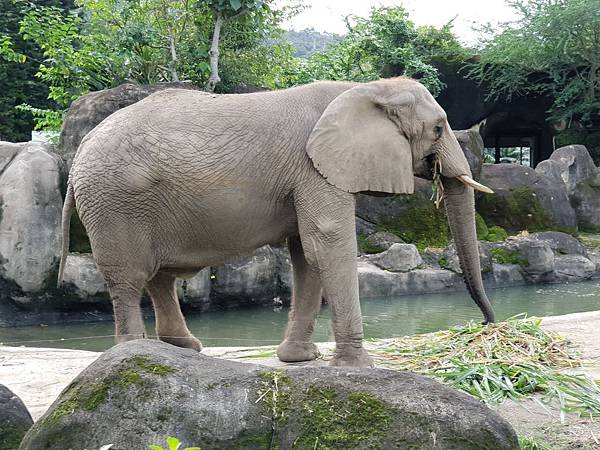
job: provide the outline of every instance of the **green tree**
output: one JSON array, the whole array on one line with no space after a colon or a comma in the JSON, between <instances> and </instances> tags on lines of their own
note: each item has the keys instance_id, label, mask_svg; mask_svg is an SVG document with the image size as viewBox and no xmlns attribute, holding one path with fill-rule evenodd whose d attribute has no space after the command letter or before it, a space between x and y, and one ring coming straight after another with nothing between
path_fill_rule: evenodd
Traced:
<instances>
[{"instance_id":1,"label":"green tree","mask_svg":"<svg viewBox=\"0 0 600 450\"><path fill-rule=\"evenodd\" d=\"M20 21L19 37L40 47L43 53L36 76L49 87L49 97L59 107L55 110L42 109L31 106L27 109L37 117L37 127L45 129L57 129L60 125L62 113L74 99L90 91L114 86L127 81L143 83L186 80L214 89L218 81L212 75L219 74L211 70L211 41L215 36L217 2L204 0L77 0L75 10L65 11L60 8L27 4L27 9ZM281 41L282 31L279 26L282 20L295 11L295 7L276 9L271 6L272 0L235 2L227 0L232 11L239 5L239 15L221 12L227 15L227 26L220 30L217 42L222 58L225 83L220 83L220 91L231 88L232 84L243 82L274 87L283 85L293 63L291 44ZM14 60L20 57L9 41L0 41L0 53L7 59Z\"/></svg>"},{"instance_id":2,"label":"green tree","mask_svg":"<svg viewBox=\"0 0 600 450\"><path fill-rule=\"evenodd\" d=\"M432 27L417 28L408 17L408 13L401 7L372 8L369 18L346 17L348 32L341 41L329 45L326 51L313 54L304 66L298 81L303 82L320 79L367 81L395 74L400 74L418 79L436 96L444 86L438 76L437 69L431 64L434 59L447 58L451 54L455 56L463 50L451 31L451 23L439 30Z\"/></svg>"},{"instance_id":3,"label":"green tree","mask_svg":"<svg viewBox=\"0 0 600 450\"><path fill-rule=\"evenodd\" d=\"M14 0L0 0L0 58L0 140L7 140L16 142L29 140L34 124L31 114L18 106L24 104L30 104L41 110L52 106L53 102L47 99L48 93L48 87L40 80L35 77L42 59L42 50L33 42L24 40L19 33L20 22L23 18L25 3ZM66 1L38 0L39 4L50 6L61 6L64 10L72 6L72 2Z\"/></svg>"},{"instance_id":4,"label":"green tree","mask_svg":"<svg viewBox=\"0 0 600 450\"><path fill-rule=\"evenodd\" d=\"M513 23L503 25L504 31L499 33L490 27L486 28L487 37L484 41L478 62L471 66L469 76L482 82L489 87L489 99L510 98L516 95L547 95L554 99L550 120L563 121L568 124L574 121L587 124L600 117L600 0L513 0L508 3L520 13L520 19Z\"/></svg>"}]
</instances>

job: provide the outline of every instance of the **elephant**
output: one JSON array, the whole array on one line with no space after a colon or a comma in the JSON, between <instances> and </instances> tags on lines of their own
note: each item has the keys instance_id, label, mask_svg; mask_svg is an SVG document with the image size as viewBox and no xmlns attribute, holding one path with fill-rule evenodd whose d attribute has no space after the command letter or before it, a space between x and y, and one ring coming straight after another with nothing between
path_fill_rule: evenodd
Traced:
<instances>
[{"instance_id":1,"label":"elephant","mask_svg":"<svg viewBox=\"0 0 600 450\"><path fill-rule=\"evenodd\" d=\"M78 149L69 176L62 217L63 249L58 276L61 283L69 241L69 219L74 206L87 230L96 264L104 277L113 303L116 342L146 337L140 304L144 286L151 297L156 317L156 333L161 341L201 351L201 343L189 332L176 295L176 278L191 277L204 267L216 265L252 252L258 247L287 240L292 263L293 283L288 325L276 355L284 362L315 360L320 355L311 337L323 295L329 302L336 345L330 366L371 366L373 362L363 346L363 332L358 290L354 193L413 193L415 176L432 179L435 165L444 189L444 201L468 291L481 310L486 323L494 321L494 313L482 283L474 219L474 190L492 191L473 180L467 161L448 123L446 114L423 85L403 76L363 83L324 81L276 91L231 95L172 89L160 91L111 115L85 136Z\"/></svg>"}]
</instances>

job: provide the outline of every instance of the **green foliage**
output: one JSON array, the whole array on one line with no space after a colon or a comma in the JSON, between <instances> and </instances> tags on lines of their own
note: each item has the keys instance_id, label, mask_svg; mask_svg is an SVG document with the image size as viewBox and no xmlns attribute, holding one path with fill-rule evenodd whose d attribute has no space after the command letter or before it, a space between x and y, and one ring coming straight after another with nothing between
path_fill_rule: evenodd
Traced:
<instances>
[{"instance_id":1,"label":"green foliage","mask_svg":"<svg viewBox=\"0 0 600 450\"><path fill-rule=\"evenodd\" d=\"M482 239L486 241L494 242L498 242L506 240L508 238L508 234L502 227L494 225L488 228L488 233Z\"/></svg>"},{"instance_id":2,"label":"green foliage","mask_svg":"<svg viewBox=\"0 0 600 450\"><path fill-rule=\"evenodd\" d=\"M538 441L533 439L526 436L519 436L519 445L521 450L558 450L553 447L549 447L543 444Z\"/></svg>"},{"instance_id":3,"label":"green foliage","mask_svg":"<svg viewBox=\"0 0 600 450\"><path fill-rule=\"evenodd\" d=\"M528 261L520 256L519 251L508 250L504 248L492 248L490 251L495 261L501 264L510 264L527 265Z\"/></svg>"},{"instance_id":4,"label":"green foliage","mask_svg":"<svg viewBox=\"0 0 600 450\"><path fill-rule=\"evenodd\" d=\"M517 317L500 323L484 325L473 322L446 330L426 335L409 336L397 339L380 352L384 363L394 369L411 371L435 377L453 387L489 403L501 402L507 399L517 400L541 393L543 403L558 402L563 413L576 413L583 417L600 417L600 385L586 376L566 374L563 369L580 366L580 362L564 338L541 328L541 319L529 318L524 320Z\"/></svg>"},{"instance_id":5,"label":"green foliage","mask_svg":"<svg viewBox=\"0 0 600 450\"><path fill-rule=\"evenodd\" d=\"M489 230L484 220L479 213L476 213L475 216L476 232L478 241L479 240L485 240L489 232Z\"/></svg>"},{"instance_id":6,"label":"green foliage","mask_svg":"<svg viewBox=\"0 0 600 450\"><path fill-rule=\"evenodd\" d=\"M569 122L576 120L587 125L599 117L600 103L600 25L599 4L597 0L512 0L510 3L522 17L517 22L503 25L503 31L499 33L487 27L488 37L484 44L478 61L471 66L468 76L483 82L489 87L489 98L502 98L509 100L515 95L536 95L543 94L551 96L554 100L551 110L551 120Z\"/></svg>"},{"instance_id":7,"label":"green foliage","mask_svg":"<svg viewBox=\"0 0 600 450\"><path fill-rule=\"evenodd\" d=\"M425 85L434 95L438 95L443 87L443 83L439 79L437 69L430 63L434 60L447 59L452 55L458 59L462 49L451 31L451 23L439 30L432 27L417 28L408 18L407 12L401 7L381 7L372 9L369 18L353 17L347 18L348 32L341 41L330 44L326 51L314 53L302 67L297 82L306 82L320 79L368 81L393 74L400 74L417 79Z\"/></svg>"},{"instance_id":8,"label":"green foliage","mask_svg":"<svg viewBox=\"0 0 600 450\"><path fill-rule=\"evenodd\" d=\"M191 447L181 448L182 442L178 439L170 436L166 438L167 448L157 445L149 445L149 449L154 450L201 450L200 447Z\"/></svg>"},{"instance_id":9,"label":"green foliage","mask_svg":"<svg viewBox=\"0 0 600 450\"><path fill-rule=\"evenodd\" d=\"M210 74L209 51L216 11L223 13L229 20L223 30L220 43L222 84L218 87L221 92L228 91L242 83L273 88L289 84L287 80L295 66L292 46L284 40L280 24L298 9L294 6L277 9L272 7L273 0L217 0L213 1L191 0L178 0L167 2L162 0L126 1L114 0L77 0L78 8L68 11L55 7L23 2L24 13L20 20L19 38L38 46L43 52L36 75L49 89L48 97L58 108L39 108L26 102L20 109L33 114L38 129L56 130L60 128L63 113L73 100L88 92L116 86L124 82L151 84L156 82L185 80L204 86ZM10 38L0 36L0 53L6 61L22 60L21 55L12 46Z\"/></svg>"},{"instance_id":10,"label":"green foliage","mask_svg":"<svg viewBox=\"0 0 600 450\"><path fill-rule=\"evenodd\" d=\"M40 109L54 108L53 102L47 99L48 93L48 87L35 76L42 58L42 51L34 42L24 40L19 33L20 22L24 14L22 2L14 0L0 0L0 57L0 114L0 140L4 140L16 142L27 141L31 139L31 131L34 127L33 118L29 112L17 109L19 105L27 104ZM58 0L41 0L36 3L57 6L64 4Z\"/></svg>"}]
</instances>

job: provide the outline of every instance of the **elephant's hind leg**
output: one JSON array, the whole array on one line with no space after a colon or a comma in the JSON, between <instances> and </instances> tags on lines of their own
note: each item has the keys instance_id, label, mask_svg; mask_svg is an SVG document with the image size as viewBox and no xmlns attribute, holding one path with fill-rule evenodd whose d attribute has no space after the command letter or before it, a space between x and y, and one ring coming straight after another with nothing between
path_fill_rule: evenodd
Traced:
<instances>
[{"instance_id":1,"label":"elephant's hind leg","mask_svg":"<svg viewBox=\"0 0 600 450\"><path fill-rule=\"evenodd\" d=\"M115 324L115 342L120 343L136 339L141 339L146 338L145 326L140 303L143 286L143 281L135 282L128 282L120 280L115 280L108 274L104 271L104 276L106 280L108 289L113 303L113 308Z\"/></svg>"},{"instance_id":2,"label":"elephant's hind leg","mask_svg":"<svg viewBox=\"0 0 600 450\"><path fill-rule=\"evenodd\" d=\"M176 291L176 278L172 275L159 271L147 284L147 288L153 302L156 320L156 332L160 340L177 346L201 351L202 346L199 340L192 335L187 327L184 316L181 311Z\"/></svg>"},{"instance_id":3,"label":"elephant's hind leg","mask_svg":"<svg viewBox=\"0 0 600 450\"><path fill-rule=\"evenodd\" d=\"M277 353L280 360L286 362L294 362L312 360L319 356L319 352L316 346L311 340L316 318L321 306L322 290L318 275L306 262L299 237L289 237L288 242L293 270L293 288L291 308L284 341L278 346Z\"/></svg>"}]
</instances>

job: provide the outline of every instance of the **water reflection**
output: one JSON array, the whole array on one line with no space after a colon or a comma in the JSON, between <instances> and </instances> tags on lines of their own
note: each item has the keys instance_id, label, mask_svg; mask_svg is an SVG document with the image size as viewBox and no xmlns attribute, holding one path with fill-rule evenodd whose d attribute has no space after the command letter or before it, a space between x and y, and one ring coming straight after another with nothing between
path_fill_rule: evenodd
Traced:
<instances>
[{"instance_id":1,"label":"water reflection","mask_svg":"<svg viewBox=\"0 0 600 450\"><path fill-rule=\"evenodd\" d=\"M435 331L472 320L481 320L481 313L465 292L454 293L382 298L363 299L361 303L366 338L382 338ZM247 346L277 344L283 335L287 319L287 308L257 307L248 309L213 312L188 317L188 324L193 333L201 339L206 346ZM492 290L489 295L499 319L504 319L523 312L537 316L556 315L600 309L600 281L571 284L515 287ZM0 342L12 345L27 345L41 347L75 348L89 350L103 350L112 346L112 337L100 337L92 339L77 339L86 336L110 336L113 331L113 323L76 324L61 326L8 328L0 329ZM330 341L334 338L330 325L328 308L324 306L320 314L315 330L315 341ZM153 330L154 324L149 320L147 330Z\"/></svg>"}]
</instances>

